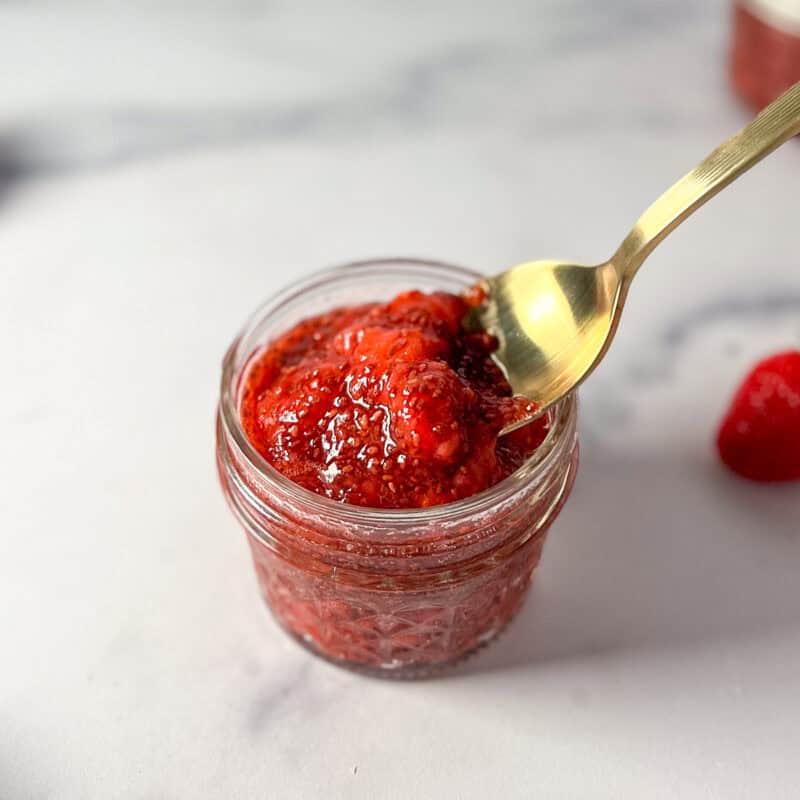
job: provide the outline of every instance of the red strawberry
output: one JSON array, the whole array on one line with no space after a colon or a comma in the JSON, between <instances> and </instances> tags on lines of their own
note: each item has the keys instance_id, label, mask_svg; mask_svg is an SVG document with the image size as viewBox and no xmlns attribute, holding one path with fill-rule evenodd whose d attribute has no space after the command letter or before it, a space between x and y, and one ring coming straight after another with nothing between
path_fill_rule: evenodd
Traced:
<instances>
[{"instance_id":1,"label":"red strawberry","mask_svg":"<svg viewBox=\"0 0 800 800\"><path fill-rule=\"evenodd\" d=\"M721 459L733 471L751 480L768 482L800 479L800 351L789 351L771 357L757 364L745 379L735 396L718 433L717 445Z\"/></svg>"}]
</instances>

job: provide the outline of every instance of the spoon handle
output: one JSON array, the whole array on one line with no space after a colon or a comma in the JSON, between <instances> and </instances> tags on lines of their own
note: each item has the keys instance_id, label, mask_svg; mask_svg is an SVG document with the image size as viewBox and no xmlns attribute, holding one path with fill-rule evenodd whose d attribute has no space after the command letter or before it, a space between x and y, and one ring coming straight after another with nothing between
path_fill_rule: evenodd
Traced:
<instances>
[{"instance_id":1,"label":"spoon handle","mask_svg":"<svg viewBox=\"0 0 800 800\"><path fill-rule=\"evenodd\" d=\"M800 82L798 82L755 117L753 121L707 156L701 163L658 198L644 213L620 246L612 260L618 267L624 290L629 284L639 267L661 241L693 213L723 189L773 151L800 132Z\"/></svg>"}]
</instances>

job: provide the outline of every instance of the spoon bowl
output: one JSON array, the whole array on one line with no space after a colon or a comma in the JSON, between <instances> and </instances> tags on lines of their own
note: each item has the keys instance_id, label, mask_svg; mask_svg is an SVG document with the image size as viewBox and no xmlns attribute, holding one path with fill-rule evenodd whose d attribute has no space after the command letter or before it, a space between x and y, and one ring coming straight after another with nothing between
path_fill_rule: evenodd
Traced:
<instances>
[{"instance_id":1,"label":"spoon bowl","mask_svg":"<svg viewBox=\"0 0 800 800\"><path fill-rule=\"evenodd\" d=\"M533 261L521 265L481 283L487 300L470 311L466 323L470 329L483 329L495 336L498 342L495 358L515 392L534 401L540 413L581 383L602 357L610 343L618 320L622 284L618 273L611 261L594 267L555 261ZM529 417L506 428L505 433L529 422Z\"/></svg>"}]
</instances>

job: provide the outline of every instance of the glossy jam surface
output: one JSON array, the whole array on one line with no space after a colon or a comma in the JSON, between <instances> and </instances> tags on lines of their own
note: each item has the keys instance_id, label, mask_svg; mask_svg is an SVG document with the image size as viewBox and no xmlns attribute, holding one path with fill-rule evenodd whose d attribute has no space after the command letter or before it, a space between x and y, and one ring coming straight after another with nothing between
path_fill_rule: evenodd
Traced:
<instances>
[{"instance_id":1,"label":"glossy jam surface","mask_svg":"<svg viewBox=\"0 0 800 800\"><path fill-rule=\"evenodd\" d=\"M453 294L409 291L384 304L374 303L336 309L301 321L251 358L240 388L240 418L251 444L281 473L307 489L339 502L382 508L412 508L439 505L476 494L510 475L535 451L548 432L546 416L506 436L497 436L504 426L530 412L531 405L523 399L512 397L510 387L490 356L496 344L489 335L465 331L461 322L468 309L467 301Z\"/></svg>"}]
</instances>

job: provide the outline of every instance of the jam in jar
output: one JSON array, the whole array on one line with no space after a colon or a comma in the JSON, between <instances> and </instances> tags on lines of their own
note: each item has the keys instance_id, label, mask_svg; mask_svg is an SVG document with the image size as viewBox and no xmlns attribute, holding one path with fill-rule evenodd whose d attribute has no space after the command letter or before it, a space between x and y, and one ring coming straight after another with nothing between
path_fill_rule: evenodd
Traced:
<instances>
[{"instance_id":1,"label":"jam in jar","mask_svg":"<svg viewBox=\"0 0 800 800\"><path fill-rule=\"evenodd\" d=\"M512 396L506 380L490 358L494 343L486 334L465 332L460 324L467 307L458 294L481 277L475 273L446 265L410 261L366 262L323 272L286 291L260 309L230 348L224 362L217 432L217 460L225 495L246 531L264 599L279 623L306 647L336 663L380 674L406 677L423 674L457 660L491 640L511 619L526 596L548 529L569 493L577 466L576 401L570 396L531 424L500 438L499 430L531 409L528 403Z\"/></svg>"},{"instance_id":2,"label":"jam in jar","mask_svg":"<svg viewBox=\"0 0 800 800\"><path fill-rule=\"evenodd\" d=\"M800 79L800 0L738 0L734 4L733 33L730 64L730 72L733 85L740 97L756 111L766 106Z\"/></svg>"}]
</instances>

